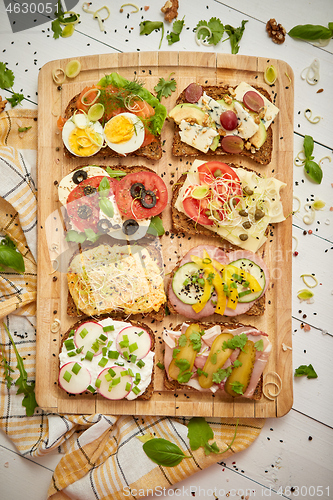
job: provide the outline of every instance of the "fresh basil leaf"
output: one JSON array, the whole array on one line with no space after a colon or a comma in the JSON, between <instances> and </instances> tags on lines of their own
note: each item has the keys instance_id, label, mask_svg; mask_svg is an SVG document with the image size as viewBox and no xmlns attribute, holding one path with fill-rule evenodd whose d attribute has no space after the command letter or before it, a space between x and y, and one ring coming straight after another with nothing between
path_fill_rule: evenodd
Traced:
<instances>
[{"instance_id":1,"label":"fresh basil leaf","mask_svg":"<svg viewBox=\"0 0 333 500\"><path fill-rule=\"evenodd\" d=\"M167 467L172 467L177 465L185 458L190 458L189 456L185 455L179 447L175 444L165 439L161 438L155 438L150 440L143 444L143 449L147 456L154 462L159 465Z\"/></svg>"},{"instance_id":2,"label":"fresh basil leaf","mask_svg":"<svg viewBox=\"0 0 333 500\"><path fill-rule=\"evenodd\" d=\"M204 448L205 455L209 455L212 452L216 454L220 452L220 450L217 445L216 442L215 442L210 445L209 443L205 443Z\"/></svg>"},{"instance_id":3,"label":"fresh basil leaf","mask_svg":"<svg viewBox=\"0 0 333 500\"><path fill-rule=\"evenodd\" d=\"M84 230L85 236L86 234L86 239L91 242L94 243L99 239L101 235L100 233L95 233L91 228L87 228Z\"/></svg>"},{"instance_id":4,"label":"fresh basil leaf","mask_svg":"<svg viewBox=\"0 0 333 500\"><path fill-rule=\"evenodd\" d=\"M302 365L295 369L295 371L294 376L297 377L301 376L306 375L308 379L315 378L319 377L318 376L313 367L312 364L307 365L309 366L303 365Z\"/></svg>"},{"instance_id":5,"label":"fresh basil leaf","mask_svg":"<svg viewBox=\"0 0 333 500\"><path fill-rule=\"evenodd\" d=\"M287 34L293 38L309 41L315 41L321 39L330 39L333 35L333 30L320 25L304 24L306 25L298 25L292 28ZM333 24L330 22L329 26Z\"/></svg>"},{"instance_id":6,"label":"fresh basil leaf","mask_svg":"<svg viewBox=\"0 0 333 500\"><path fill-rule=\"evenodd\" d=\"M108 198L102 197L99 201L99 206L102 212L109 217L112 218L114 214L114 208L112 203Z\"/></svg>"},{"instance_id":7,"label":"fresh basil leaf","mask_svg":"<svg viewBox=\"0 0 333 500\"><path fill-rule=\"evenodd\" d=\"M109 167L106 167L106 171L110 177L115 178L120 178L126 176L126 172L118 170L114 170Z\"/></svg>"},{"instance_id":8,"label":"fresh basil leaf","mask_svg":"<svg viewBox=\"0 0 333 500\"><path fill-rule=\"evenodd\" d=\"M142 21L140 24L140 35L148 35L152 33L153 31L162 29L161 30L161 38L159 46L159 50L160 49L164 35L164 25L162 21L161 22L155 21L157 22L150 21L146 20L148 21Z\"/></svg>"},{"instance_id":9,"label":"fresh basil leaf","mask_svg":"<svg viewBox=\"0 0 333 500\"><path fill-rule=\"evenodd\" d=\"M16 246L14 242L7 236L1 241L0 248L0 270L4 271L6 267L23 274L25 270L25 265L23 257L21 253L16 250Z\"/></svg>"},{"instance_id":10,"label":"fresh basil leaf","mask_svg":"<svg viewBox=\"0 0 333 500\"><path fill-rule=\"evenodd\" d=\"M225 30L229 36L229 38L231 46L231 53L233 54L237 54L239 50L239 43L243 35L245 28L245 24L249 21L247 20L242 20L241 26L236 28L232 27L231 25L227 25L225 26Z\"/></svg>"},{"instance_id":11,"label":"fresh basil leaf","mask_svg":"<svg viewBox=\"0 0 333 500\"><path fill-rule=\"evenodd\" d=\"M148 228L147 233L157 236L162 236L165 232L163 225L163 223L159 216L155 216L151 218L150 224Z\"/></svg>"},{"instance_id":12,"label":"fresh basil leaf","mask_svg":"<svg viewBox=\"0 0 333 500\"><path fill-rule=\"evenodd\" d=\"M79 243L83 243L87 238L85 234L86 233L78 232L72 229L68 231L66 235L66 241L71 242Z\"/></svg>"},{"instance_id":13,"label":"fresh basil leaf","mask_svg":"<svg viewBox=\"0 0 333 500\"><path fill-rule=\"evenodd\" d=\"M194 451L198 449L199 447L203 447L206 455L210 454L211 452L216 453L220 451L215 441L211 446L208 441L214 438L214 433L210 426L207 422L203 417L192 417L188 424L188 432L187 436L189 439L190 444L190 448Z\"/></svg>"},{"instance_id":14,"label":"fresh basil leaf","mask_svg":"<svg viewBox=\"0 0 333 500\"><path fill-rule=\"evenodd\" d=\"M314 142L312 137L308 135L305 135L303 145L304 152L306 159L314 159L312 158L314 157L310 158L313 152L314 146Z\"/></svg>"},{"instance_id":15,"label":"fresh basil leaf","mask_svg":"<svg viewBox=\"0 0 333 500\"><path fill-rule=\"evenodd\" d=\"M321 167L315 162L311 160L307 160L304 164L304 168L305 172L309 178L315 182L315 183L320 184L322 180L323 174Z\"/></svg>"},{"instance_id":16,"label":"fresh basil leaf","mask_svg":"<svg viewBox=\"0 0 333 500\"><path fill-rule=\"evenodd\" d=\"M101 181L98 187L98 191L100 196L103 197L107 197L109 193L110 188L110 184L107 177L105 175Z\"/></svg>"}]
</instances>

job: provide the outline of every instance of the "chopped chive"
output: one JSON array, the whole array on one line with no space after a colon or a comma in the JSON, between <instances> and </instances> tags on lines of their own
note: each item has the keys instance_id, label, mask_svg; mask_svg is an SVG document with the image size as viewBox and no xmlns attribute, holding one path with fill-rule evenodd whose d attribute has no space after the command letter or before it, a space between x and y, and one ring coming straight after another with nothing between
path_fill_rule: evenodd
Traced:
<instances>
[{"instance_id":1,"label":"chopped chive","mask_svg":"<svg viewBox=\"0 0 333 500\"><path fill-rule=\"evenodd\" d=\"M122 348L126 348L129 347L129 341L127 340L123 340L119 342L119 346Z\"/></svg>"},{"instance_id":2,"label":"chopped chive","mask_svg":"<svg viewBox=\"0 0 333 500\"><path fill-rule=\"evenodd\" d=\"M69 334L69 338L70 337L74 336L75 332L74 328L73 330L72 328Z\"/></svg>"},{"instance_id":3,"label":"chopped chive","mask_svg":"<svg viewBox=\"0 0 333 500\"><path fill-rule=\"evenodd\" d=\"M118 385L120 383L121 379L120 377L116 378L113 378L112 381L112 386Z\"/></svg>"},{"instance_id":4,"label":"chopped chive","mask_svg":"<svg viewBox=\"0 0 333 500\"><path fill-rule=\"evenodd\" d=\"M129 360L129 355L128 351L124 351L123 353L123 357L127 360Z\"/></svg>"},{"instance_id":5,"label":"chopped chive","mask_svg":"<svg viewBox=\"0 0 333 500\"><path fill-rule=\"evenodd\" d=\"M122 367L124 366L124 363L122 362L114 362L115 365Z\"/></svg>"},{"instance_id":6,"label":"chopped chive","mask_svg":"<svg viewBox=\"0 0 333 500\"><path fill-rule=\"evenodd\" d=\"M105 379L108 383L109 382L112 380L112 375L111 377L110 373L106 373L105 375Z\"/></svg>"},{"instance_id":7,"label":"chopped chive","mask_svg":"<svg viewBox=\"0 0 333 500\"><path fill-rule=\"evenodd\" d=\"M166 369L165 368L164 364L160 362L159 362L156 364L158 365L156 366L162 370Z\"/></svg>"},{"instance_id":8,"label":"chopped chive","mask_svg":"<svg viewBox=\"0 0 333 500\"><path fill-rule=\"evenodd\" d=\"M141 376L140 373L136 373L135 379L134 383L137 385L141 380Z\"/></svg>"},{"instance_id":9,"label":"chopped chive","mask_svg":"<svg viewBox=\"0 0 333 500\"><path fill-rule=\"evenodd\" d=\"M111 367L108 371L108 372L113 378L116 374L116 373Z\"/></svg>"},{"instance_id":10,"label":"chopped chive","mask_svg":"<svg viewBox=\"0 0 333 500\"><path fill-rule=\"evenodd\" d=\"M110 392L112 389L112 383L110 383L108 388L108 392Z\"/></svg>"},{"instance_id":11,"label":"chopped chive","mask_svg":"<svg viewBox=\"0 0 333 500\"><path fill-rule=\"evenodd\" d=\"M131 375L129 376L134 377L134 374L132 370L130 369L132 368L128 368L127 371L128 371L128 375Z\"/></svg>"},{"instance_id":12,"label":"chopped chive","mask_svg":"<svg viewBox=\"0 0 333 500\"><path fill-rule=\"evenodd\" d=\"M109 351L108 354L108 358L111 359L118 359L119 355L119 352L117 351Z\"/></svg>"},{"instance_id":13,"label":"chopped chive","mask_svg":"<svg viewBox=\"0 0 333 500\"><path fill-rule=\"evenodd\" d=\"M88 330L85 328L81 330L80 333L81 338L84 339L87 334L88 334Z\"/></svg>"},{"instance_id":14,"label":"chopped chive","mask_svg":"<svg viewBox=\"0 0 333 500\"><path fill-rule=\"evenodd\" d=\"M107 349L110 349L111 346L113 342L114 341L110 340L107 345Z\"/></svg>"},{"instance_id":15,"label":"chopped chive","mask_svg":"<svg viewBox=\"0 0 333 500\"><path fill-rule=\"evenodd\" d=\"M144 364L143 360L140 359L136 364L136 366L140 367L138 368L143 368L145 366L145 362Z\"/></svg>"},{"instance_id":16,"label":"chopped chive","mask_svg":"<svg viewBox=\"0 0 333 500\"><path fill-rule=\"evenodd\" d=\"M132 389L132 393L133 391L137 396L140 392L140 390L138 386L134 386Z\"/></svg>"},{"instance_id":17,"label":"chopped chive","mask_svg":"<svg viewBox=\"0 0 333 500\"><path fill-rule=\"evenodd\" d=\"M72 374L70 372L66 371L65 372L63 376L64 380L69 383L72 376Z\"/></svg>"},{"instance_id":18,"label":"chopped chive","mask_svg":"<svg viewBox=\"0 0 333 500\"><path fill-rule=\"evenodd\" d=\"M85 346L81 346L81 347L76 349L76 353L79 354L83 351L83 347Z\"/></svg>"},{"instance_id":19,"label":"chopped chive","mask_svg":"<svg viewBox=\"0 0 333 500\"><path fill-rule=\"evenodd\" d=\"M95 393L95 388L90 385L87 387L87 390L91 392L91 393Z\"/></svg>"},{"instance_id":20,"label":"chopped chive","mask_svg":"<svg viewBox=\"0 0 333 500\"><path fill-rule=\"evenodd\" d=\"M66 339L64 342L65 348L66 346L67 351L72 350L76 349L75 348L75 345L73 340L72 338L70 339Z\"/></svg>"},{"instance_id":21,"label":"chopped chive","mask_svg":"<svg viewBox=\"0 0 333 500\"><path fill-rule=\"evenodd\" d=\"M131 389L131 384L128 382L127 381L125 388L125 389L128 393Z\"/></svg>"},{"instance_id":22,"label":"chopped chive","mask_svg":"<svg viewBox=\"0 0 333 500\"><path fill-rule=\"evenodd\" d=\"M140 336L144 333L143 330L139 332L138 331L137 335Z\"/></svg>"},{"instance_id":23,"label":"chopped chive","mask_svg":"<svg viewBox=\"0 0 333 500\"><path fill-rule=\"evenodd\" d=\"M134 363L136 362L137 356L133 354L130 359L131 362Z\"/></svg>"},{"instance_id":24,"label":"chopped chive","mask_svg":"<svg viewBox=\"0 0 333 500\"><path fill-rule=\"evenodd\" d=\"M75 350L73 351L74 350L70 351L66 354L70 357L72 357L76 355L77 354Z\"/></svg>"},{"instance_id":25,"label":"chopped chive","mask_svg":"<svg viewBox=\"0 0 333 500\"><path fill-rule=\"evenodd\" d=\"M101 379L97 378L95 384L98 389L101 385Z\"/></svg>"},{"instance_id":26,"label":"chopped chive","mask_svg":"<svg viewBox=\"0 0 333 500\"><path fill-rule=\"evenodd\" d=\"M104 367L105 367L108 361L108 360L106 357L102 357L98 364L99 366Z\"/></svg>"},{"instance_id":27,"label":"chopped chive","mask_svg":"<svg viewBox=\"0 0 333 500\"><path fill-rule=\"evenodd\" d=\"M72 371L76 376L78 373L81 369L81 365L80 365L77 363L76 362L72 368Z\"/></svg>"},{"instance_id":28,"label":"chopped chive","mask_svg":"<svg viewBox=\"0 0 333 500\"><path fill-rule=\"evenodd\" d=\"M87 351L86 356L85 354L85 359L89 360L87 361L92 361L93 357L94 357L94 353L90 351Z\"/></svg>"},{"instance_id":29,"label":"chopped chive","mask_svg":"<svg viewBox=\"0 0 333 500\"><path fill-rule=\"evenodd\" d=\"M115 329L113 325L111 325L103 327L103 331L105 332L114 331L114 329Z\"/></svg>"},{"instance_id":30,"label":"chopped chive","mask_svg":"<svg viewBox=\"0 0 333 500\"><path fill-rule=\"evenodd\" d=\"M136 342L133 342L135 343L129 345L129 349L130 353L131 353L138 349L138 346Z\"/></svg>"},{"instance_id":31,"label":"chopped chive","mask_svg":"<svg viewBox=\"0 0 333 500\"><path fill-rule=\"evenodd\" d=\"M107 356L107 347L103 347L102 350L102 354L103 356Z\"/></svg>"},{"instance_id":32,"label":"chopped chive","mask_svg":"<svg viewBox=\"0 0 333 500\"><path fill-rule=\"evenodd\" d=\"M122 372L121 370L121 376L125 376L128 375L128 371L127 370L123 370Z\"/></svg>"},{"instance_id":33,"label":"chopped chive","mask_svg":"<svg viewBox=\"0 0 333 500\"><path fill-rule=\"evenodd\" d=\"M102 334L99 336L99 338L103 343L106 342L106 341L108 337L106 335Z\"/></svg>"},{"instance_id":34,"label":"chopped chive","mask_svg":"<svg viewBox=\"0 0 333 500\"><path fill-rule=\"evenodd\" d=\"M237 287L237 283L236 282L232 282L230 286L232 288L236 289Z\"/></svg>"},{"instance_id":35,"label":"chopped chive","mask_svg":"<svg viewBox=\"0 0 333 500\"><path fill-rule=\"evenodd\" d=\"M98 342L96 341L92 344L92 348L96 354L99 350L99 346L100 347Z\"/></svg>"}]
</instances>

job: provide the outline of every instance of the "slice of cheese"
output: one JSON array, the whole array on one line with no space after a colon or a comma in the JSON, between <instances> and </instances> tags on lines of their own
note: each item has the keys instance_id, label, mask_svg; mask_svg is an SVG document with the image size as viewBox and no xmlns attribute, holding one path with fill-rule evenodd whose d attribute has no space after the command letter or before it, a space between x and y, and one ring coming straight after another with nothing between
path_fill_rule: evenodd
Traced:
<instances>
[{"instance_id":1,"label":"slice of cheese","mask_svg":"<svg viewBox=\"0 0 333 500\"><path fill-rule=\"evenodd\" d=\"M266 110L263 120L266 130L267 130L269 126L277 115L279 111L279 109L263 95L256 89L245 82L241 82L235 89L235 99L239 101L243 101L244 94L249 91L253 91L260 95L263 99Z\"/></svg>"},{"instance_id":2,"label":"slice of cheese","mask_svg":"<svg viewBox=\"0 0 333 500\"><path fill-rule=\"evenodd\" d=\"M214 137L219 135L215 129L208 127L204 127L195 123L191 124L183 120L180 123L180 135L181 141L195 148L204 153L208 152L209 148L212 144Z\"/></svg>"}]
</instances>

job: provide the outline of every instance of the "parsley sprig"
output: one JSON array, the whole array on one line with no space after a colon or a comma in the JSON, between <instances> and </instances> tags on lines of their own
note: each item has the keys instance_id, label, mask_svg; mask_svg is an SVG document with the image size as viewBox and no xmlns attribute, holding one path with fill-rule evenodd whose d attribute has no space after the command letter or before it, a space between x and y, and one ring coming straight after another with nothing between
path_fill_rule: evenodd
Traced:
<instances>
[{"instance_id":1,"label":"parsley sprig","mask_svg":"<svg viewBox=\"0 0 333 500\"><path fill-rule=\"evenodd\" d=\"M232 54L237 54L239 50L239 43L243 35L245 28L245 24L249 21L243 20L240 27L235 28L230 25L224 25L219 18L213 17L209 21L203 20L199 21L195 29L196 34L197 32L197 40L204 40L205 44L213 45L217 45L220 41L226 32L229 36L221 41L224 42L230 40Z\"/></svg>"},{"instance_id":2,"label":"parsley sprig","mask_svg":"<svg viewBox=\"0 0 333 500\"><path fill-rule=\"evenodd\" d=\"M166 80L162 77L160 78L158 83L154 88L157 94L156 96L159 101L161 101L161 98L164 97L166 98L170 96L176 89L177 85L176 81L172 78L173 72L168 76L168 79Z\"/></svg>"},{"instance_id":3,"label":"parsley sprig","mask_svg":"<svg viewBox=\"0 0 333 500\"><path fill-rule=\"evenodd\" d=\"M9 69L6 66L7 63L0 62L0 89L12 90L12 97L6 99L10 103L12 108L19 104L24 99L24 95L20 93L14 92L13 87L14 82L15 78L14 73Z\"/></svg>"}]
</instances>

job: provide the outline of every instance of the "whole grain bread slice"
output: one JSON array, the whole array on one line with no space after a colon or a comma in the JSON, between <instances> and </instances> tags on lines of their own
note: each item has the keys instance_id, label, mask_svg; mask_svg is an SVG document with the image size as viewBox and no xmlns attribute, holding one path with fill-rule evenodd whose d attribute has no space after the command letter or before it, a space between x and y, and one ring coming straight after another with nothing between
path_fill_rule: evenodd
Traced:
<instances>
[{"instance_id":1,"label":"whole grain bread slice","mask_svg":"<svg viewBox=\"0 0 333 500\"><path fill-rule=\"evenodd\" d=\"M170 380L167 375L165 370L164 377L164 386L167 391L171 391L176 392L182 391L198 393L198 390L192 387L185 384L181 384L175 380ZM208 329L218 324L222 325L221 326L221 330L223 333L223 328L232 330L244 326L252 326L239 323L215 323L197 322L194 323L197 324L203 329ZM250 399L255 400L261 400L263 393L263 375L261 375L254 392ZM182 326L183 325L179 324L172 330L176 331L180 331ZM190 324L194 322L192 322L185 322Z\"/></svg>"},{"instance_id":2,"label":"whole grain bread slice","mask_svg":"<svg viewBox=\"0 0 333 500\"><path fill-rule=\"evenodd\" d=\"M126 154L126 156L131 157L141 157L145 158L149 160L159 160L162 156L162 145L161 136L157 135L152 143L142 147L135 151L131 153ZM109 148L110 147L105 147L90 157L93 158L100 158L104 159L113 158L123 158L124 155L117 153ZM67 120L72 117L74 113L77 109L76 105L80 94L76 94L69 102L65 110L65 119ZM78 158L70 152L64 145L64 153L67 158Z\"/></svg>"},{"instance_id":3,"label":"whole grain bread slice","mask_svg":"<svg viewBox=\"0 0 333 500\"><path fill-rule=\"evenodd\" d=\"M260 164L265 165L269 164L272 158L273 144L273 137L271 124L267 130L267 137L263 145L259 150L254 147L246 144L242 151L236 155L247 157ZM172 149L172 154L177 157L181 156L184 157L197 156L202 153L195 148L181 141L179 131L179 127L175 125ZM202 86L204 92L215 100L219 100L228 95L230 96L232 91L235 87L231 87L226 85L222 86L210 86ZM218 146L215 151L210 150L205 156L214 157L209 159L213 159L217 156L221 156L230 155L230 153L226 153L221 146ZM271 101L271 98L266 89L253 85L254 88ZM186 103L187 101L185 97L185 88L177 99L176 104Z\"/></svg>"},{"instance_id":4,"label":"whole grain bread slice","mask_svg":"<svg viewBox=\"0 0 333 500\"><path fill-rule=\"evenodd\" d=\"M150 350L154 352L156 343L154 334L152 330L149 326L142 322L129 320L128 322L133 326L141 328L145 330L149 333L151 340L151 348ZM148 400L152 397L154 390L154 366L151 376L151 381L149 385L143 393L135 399L142 400ZM71 326L71 328L62 336L60 345L59 352L61 352L64 341L70 337L70 333L73 329L76 330L80 325L86 321L86 319L81 319ZM107 315L103 315L98 318L98 320L102 320L111 316ZM70 394L71 397L77 397L82 396L82 394L74 395L75 394ZM88 394L92 396L91 391L87 391L83 394ZM116 318L112 317L112 319L127 319L125 318Z\"/></svg>"}]
</instances>

